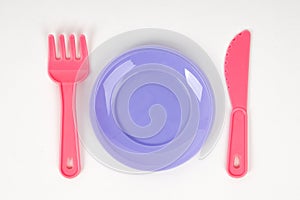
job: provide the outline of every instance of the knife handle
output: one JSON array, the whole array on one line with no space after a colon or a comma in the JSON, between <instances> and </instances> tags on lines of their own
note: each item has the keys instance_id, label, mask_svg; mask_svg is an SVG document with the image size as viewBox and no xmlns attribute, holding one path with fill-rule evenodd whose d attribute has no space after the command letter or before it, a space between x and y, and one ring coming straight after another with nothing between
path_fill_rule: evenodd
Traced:
<instances>
[{"instance_id":1,"label":"knife handle","mask_svg":"<svg viewBox=\"0 0 300 200\"><path fill-rule=\"evenodd\" d=\"M248 168L248 139L247 116L247 112L245 109L241 108L234 108L231 113L230 124L230 131L228 151L227 170L230 176L238 178L239 177L240 177L244 176L247 172Z\"/></svg>"}]
</instances>

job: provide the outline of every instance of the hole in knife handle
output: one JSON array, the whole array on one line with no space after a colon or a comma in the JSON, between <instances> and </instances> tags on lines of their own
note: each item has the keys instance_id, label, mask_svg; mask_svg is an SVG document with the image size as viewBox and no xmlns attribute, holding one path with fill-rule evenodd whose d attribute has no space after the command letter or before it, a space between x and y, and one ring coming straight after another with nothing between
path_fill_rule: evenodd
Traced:
<instances>
[{"instance_id":1,"label":"hole in knife handle","mask_svg":"<svg viewBox=\"0 0 300 200\"><path fill-rule=\"evenodd\" d=\"M236 168L239 168L240 166L240 160L239 156L235 155L234 158L233 162L233 166Z\"/></svg>"},{"instance_id":2,"label":"hole in knife handle","mask_svg":"<svg viewBox=\"0 0 300 200\"><path fill-rule=\"evenodd\" d=\"M66 167L69 169L72 169L74 165L73 166L74 162L73 164L73 158L67 158L67 163Z\"/></svg>"}]
</instances>

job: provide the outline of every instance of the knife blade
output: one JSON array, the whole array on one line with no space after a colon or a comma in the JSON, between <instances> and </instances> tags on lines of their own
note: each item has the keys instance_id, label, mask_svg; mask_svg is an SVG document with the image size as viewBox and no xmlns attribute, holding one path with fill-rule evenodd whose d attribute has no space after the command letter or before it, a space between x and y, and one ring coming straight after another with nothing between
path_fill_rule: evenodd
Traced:
<instances>
[{"instance_id":1,"label":"knife blade","mask_svg":"<svg viewBox=\"0 0 300 200\"><path fill-rule=\"evenodd\" d=\"M225 75L227 87L232 107L230 119L230 129L228 147L227 168L227 172L233 177L240 177L244 176L247 172L248 168L248 118L247 109L248 87L249 60L250 48L250 33L248 30L244 30L233 38L227 50L225 61Z\"/></svg>"}]
</instances>

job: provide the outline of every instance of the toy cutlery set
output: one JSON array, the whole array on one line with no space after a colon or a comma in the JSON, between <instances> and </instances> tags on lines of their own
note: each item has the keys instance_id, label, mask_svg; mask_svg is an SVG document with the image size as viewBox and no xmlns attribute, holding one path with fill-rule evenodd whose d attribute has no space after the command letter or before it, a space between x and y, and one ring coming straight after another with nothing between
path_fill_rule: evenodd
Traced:
<instances>
[{"instance_id":1,"label":"toy cutlery set","mask_svg":"<svg viewBox=\"0 0 300 200\"><path fill-rule=\"evenodd\" d=\"M92 52L88 54L84 35L80 36L80 50L76 53L74 35L69 37L70 55L66 55L66 46L63 35L59 37L58 48L60 52L55 52L54 36L49 35L49 62L48 66L49 76L60 84L62 99L61 171L64 176L70 178L75 177L80 171L80 161L78 141L78 135L83 145L96 160L108 167L121 172L137 174L166 170L179 166L198 154L198 157L203 158L209 154L215 146L220 135L225 113L225 93L221 77L213 63L205 52L197 43L178 33L171 31L159 29L140 29L117 35L99 46ZM249 59L250 35L249 31L242 31L231 43L226 54L225 65L225 75L232 106L228 152L228 173L234 177L241 177L247 173L247 90Z\"/></svg>"}]
</instances>

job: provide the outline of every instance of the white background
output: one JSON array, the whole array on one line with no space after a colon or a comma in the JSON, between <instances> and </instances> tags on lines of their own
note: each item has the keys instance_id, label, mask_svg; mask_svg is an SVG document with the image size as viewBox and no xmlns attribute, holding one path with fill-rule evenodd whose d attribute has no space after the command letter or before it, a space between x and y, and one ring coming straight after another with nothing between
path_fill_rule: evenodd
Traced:
<instances>
[{"instance_id":1,"label":"white background","mask_svg":"<svg viewBox=\"0 0 300 200\"><path fill-rule=\"evenodd\" d=\"M136 0L114 0L32 1L8 1L0 0L0 67L1 71L0 86L1 96L0 101L1 133L0 146L0 199L128 199L132 200L175 199L285 199L300 199L300 89L300 1L259 0L239 1L228 0L222 1ZM86 33L90 52L110 37L122 32L145 27L163 28L179 32L191 38L205 49L223 75L223 64L227 46L234 35L246 28L250 29L252 35L249 83L249 132L250 164L249 172L243 179L234 179L228 176L225 169L228 130L226 125L221 138L213 152L204 160L193 159L187 163L173 170L146 175L128 175L113 171L96 162L86 151L82 150L83 169L80 175L74 179L67 179L61 176L58 169L58 159L60 119L60 99L58 87L49 78L47 72L47 33ZM230 121L227 115L226 124Z\"/></svg>"}]
</instances>

